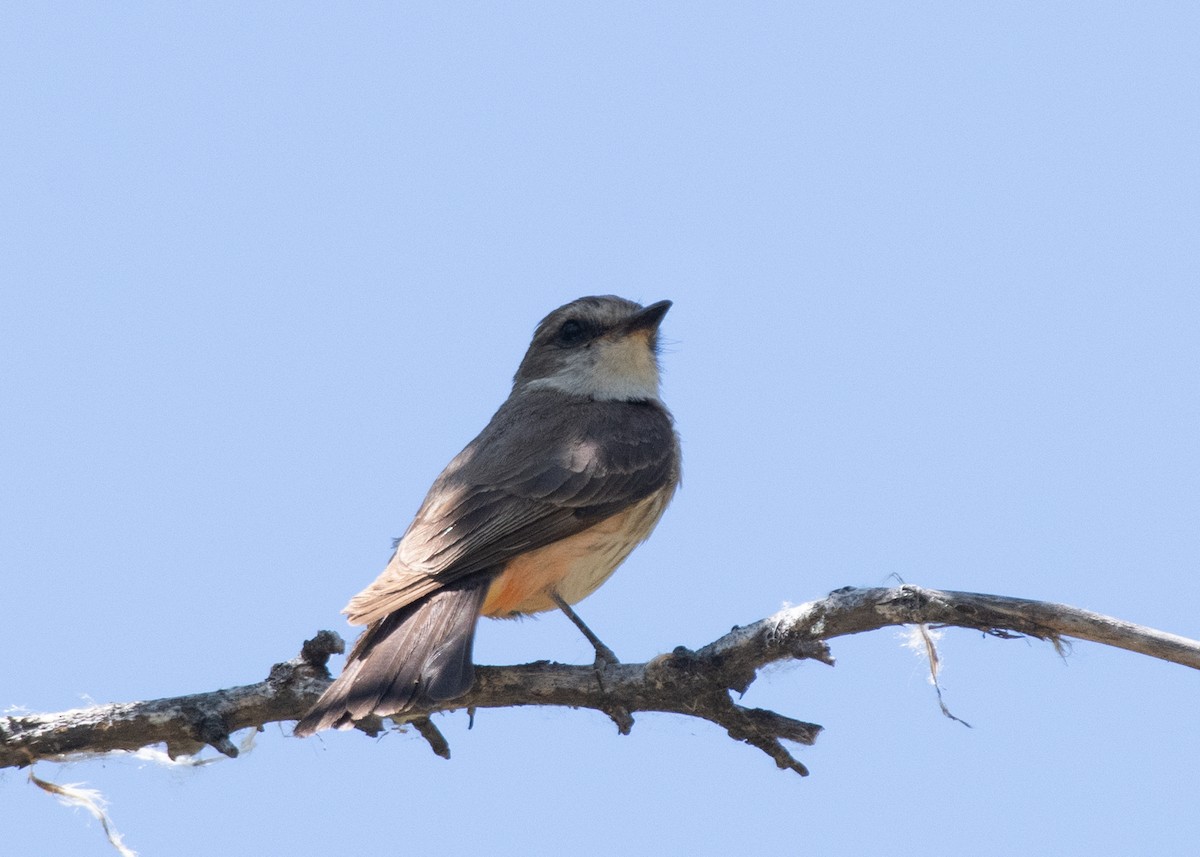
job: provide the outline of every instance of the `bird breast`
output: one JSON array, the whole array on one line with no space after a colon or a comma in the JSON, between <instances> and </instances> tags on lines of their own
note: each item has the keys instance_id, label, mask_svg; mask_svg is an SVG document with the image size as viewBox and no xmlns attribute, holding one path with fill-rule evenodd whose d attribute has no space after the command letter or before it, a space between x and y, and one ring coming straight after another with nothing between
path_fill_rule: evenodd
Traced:
<instances>
[{"instance_id":1,"label":"bird breast","mask_svg":"<svg viewBox=\"0 0 1200 857\"><path fill-rule=\"evenodd\" d=\"M482 608L482 614L497 619L555 609L550 593L555 592L570 605L576 603L590 594L606 580L635 547L647 538L665 510L675 486L671 485L620 512L577 534L521 555L508 562L503 570L492 582Z\"/></svg>"}]
</instances>

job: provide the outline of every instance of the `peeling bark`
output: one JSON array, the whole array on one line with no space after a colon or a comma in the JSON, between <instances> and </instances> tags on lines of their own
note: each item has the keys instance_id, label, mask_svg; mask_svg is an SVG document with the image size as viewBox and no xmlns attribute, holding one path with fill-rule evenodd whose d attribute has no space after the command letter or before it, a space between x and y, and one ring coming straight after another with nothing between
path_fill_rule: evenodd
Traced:
<instances>
[{"instance_id":1,"label":"peeling bark","mask_svg":"<svg viewBox=\"0 0 1200 857\"><path fill-rule=\"evenodd\" d=\"M437 754L449 759L450 747L428 716L436 711L533 705L548 705L595 709L612 718L620 734L629 734L637 711L668 712L707 720L724 728L730 737L762 750L781 768L808 773L783 742L813 744L822 727L770 711L739 706L730 695L748 690L760 668L775 661L813 659L832 665L827 639L905 624L971 628L1002 638L1026 636L1049 641L1059 648L1067 637L1100 643L1200 669L1200 642L1065 605L993 595L935 590L905 585L891 588L844 588L818 600L795 606L727 634L694 652L682 647L641 664L564 665L545 661L516 666L477 668L475 685L463 698L408 718ZM164 743L171 757L196 753L207 745L230 757L239 753L229 737L237 731L300 718L330 682L327 659L345 648L340 636L324 630L304 644L300 657L273 666L267 678L257 684L153 701L110 704L50 714L0 716L0 767L23 767L40 760L55 761ZM372 735L383 728L381 719L373 718L355 725Z\"/></svg>"}]
</instances>

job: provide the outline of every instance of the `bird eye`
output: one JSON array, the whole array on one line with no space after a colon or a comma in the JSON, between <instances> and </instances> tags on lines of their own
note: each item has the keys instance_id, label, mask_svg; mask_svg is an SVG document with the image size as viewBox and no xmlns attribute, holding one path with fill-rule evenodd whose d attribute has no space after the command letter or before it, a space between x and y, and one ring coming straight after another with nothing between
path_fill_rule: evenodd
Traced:
<instances>
[{"instance_id":1,"label":"bird eye","mask_svg":"<svg viewBox=\"0 0 1200 857\"><path fill-rule=\"evenodd\" d=\"M578 319L567 319L560 327L557 336L558 341L561 345L568 346L576 345L587 339L587 331L584 325Z\"/></svg>"}]
</instances>

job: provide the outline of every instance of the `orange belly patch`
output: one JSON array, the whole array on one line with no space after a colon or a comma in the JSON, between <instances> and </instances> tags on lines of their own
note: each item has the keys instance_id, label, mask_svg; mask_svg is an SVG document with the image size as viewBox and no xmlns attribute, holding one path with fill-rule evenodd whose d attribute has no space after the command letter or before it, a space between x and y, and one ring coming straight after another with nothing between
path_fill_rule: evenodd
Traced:
<instances>
[{"instance_id":1,"label":"orange belly patch","mask_svg":"<svg viewBox=\"0 0 1200 857\"><path fill-rule=\"evenodd\" d=\"M481 611L484 616L501 617L552 610L556 606L549 595L555 591L568 603L573 604L581 600L601 585L638 544L648 536L661 516L672 492L668 491L651 496L629 508L575 535L529 552L511 560L491 583Z\"/></svg>"}]
</instances>

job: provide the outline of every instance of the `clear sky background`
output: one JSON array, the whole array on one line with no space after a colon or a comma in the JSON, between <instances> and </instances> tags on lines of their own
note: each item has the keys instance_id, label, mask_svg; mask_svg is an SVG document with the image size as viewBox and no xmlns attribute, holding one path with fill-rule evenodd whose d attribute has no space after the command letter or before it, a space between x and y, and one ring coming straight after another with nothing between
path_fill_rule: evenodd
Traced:
<instances>
[{"instance_id":1,"label":"clear sky background","mask_svg":"<svg viewBox=\"0 0 1200 857\"><path fill-rule=\"evenodd\" d=\"M4 644L0 704L42 712L258 682L319 628L346 629L338 610L380 570L432 479L501 403L536 321L563 302L593 292L676 302L664 325L665 395L683 435L685 485L654 536L580 612L625 661L711 641L730 628L843 586L909 582L1062 601L1197 638L1200 634L1200 109L1200 13L1192 3L833 3L758 4L6 4L0 34L0 547ZM144 855L425 853L724 854L789 849L823 854L1034 853L1065 855L1180 853L1200 839L1200 677L1185 668L1083 643L1064 662L1049 645L951 630L942 641L947 703L973 730L941 717L922 661L890 630L834 642L836 669L812 663L768 669L746 701L827 726L800 779L706 723L642 714L628 738L598 713L528 708L439 717L455 755L446 763L412 735L331 734L300 742L272 725L245 757L186 771L123 758L36 768L41 777L101 788L128 843ZM0 852L17 857L110 855L98 825L8 772L0 773ZM589 646L560 615L482 627L479 662L591 661Z\"/></svg>"}]
</instances>

